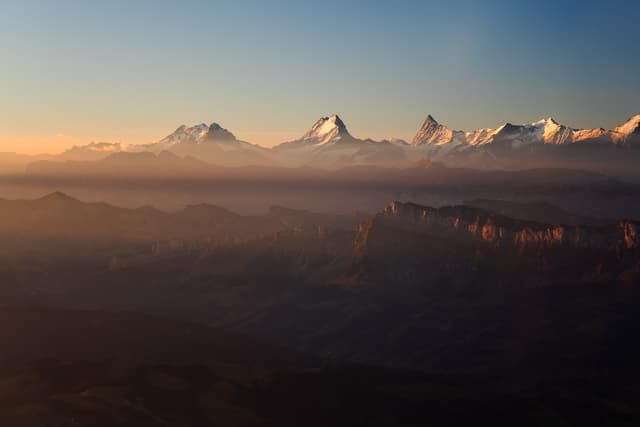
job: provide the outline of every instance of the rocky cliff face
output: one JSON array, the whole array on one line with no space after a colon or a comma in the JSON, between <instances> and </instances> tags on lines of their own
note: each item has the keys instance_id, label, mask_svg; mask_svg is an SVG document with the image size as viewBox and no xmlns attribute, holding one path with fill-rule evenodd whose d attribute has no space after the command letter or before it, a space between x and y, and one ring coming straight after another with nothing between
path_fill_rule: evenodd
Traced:
<instances>
[{"instance_id":1,"label":"rocky cliff face","mask_svg":"<svg viewBox=\"0 0 640 427\"><path fill-rule=\"evenodd\" d=\"M521 221L473 207L465 206L443 207L438 209L409 203L393 202L379 214L367 223L359 225L356 245L360 247L367 242L368 235L378 224L385 226L408 231L458 239L483 241L492 246L506 248L537 248L541 249L554 246L573 248L612 249L621 248L632 249L640 247L640 224L632 221L621 221L615 224L604 226L572 226L544 224L530 221Z\"/></svg>"},{"instance_id":2,"label":"rocky cliff face","mask_svg":"<svg viewBox=\"0 0 640 427\"><path fill-rule=\"evenodd\" d=\"M448 281L514 283L522 279L535 282L536 286L556 282L570 282L612 280L621 277L636 277L640 268L640 224L627 220L604 226L554 225L514 219L477 208L466 206L434 208L409 203L393 202L373 218L359 225L354 242L354 260L358 273L380 281L409 283L444 282Z\"/></svg>"}]
</instances>

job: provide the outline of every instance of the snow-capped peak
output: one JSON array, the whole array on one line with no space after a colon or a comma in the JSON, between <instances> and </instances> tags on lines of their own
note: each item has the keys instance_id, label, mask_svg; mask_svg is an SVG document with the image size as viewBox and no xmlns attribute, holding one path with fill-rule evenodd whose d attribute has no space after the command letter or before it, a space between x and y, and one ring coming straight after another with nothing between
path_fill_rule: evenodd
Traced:
<instances>
[{"instance_id":1,"label":"snow-capped peak","mask_svg":"<svg viewBox=\"0 0 640 427\"><path fill-rule=\"evenodd\" d=\"M566 126L560 124L551 117L547 117L531 124L534 129L534 133L537 133L545 144L562 144L574 142L574 130Z\"/></svg>"},{"instance_id":2,"label":"snow-capped peak","mask_svg":"<svg viewBox=\"0 0 640 427\"><path fill-rule=\"evenodd\" d=\"M429 114L418 132L412 141L411 145L416 146L425 144L430 145L442 145L451 142L454 138L454 132L445 126L439 124L433 116Z\"/></svg>"},{"instance_id":3,"label":"snow-capped peak","mask_svg":"<svg viewBox=\"0 0 640 427\"><path fill-rule=\"evenodd\" d=\"M159 152L168 150L172 150L180 146L189 145L199 145L210 140L229 141L235 141L235 136L230 132L223 128L215 122L210 125L202 123L189 127L185 125L181 125L172 133L159 141L155 143L134 146L130 147L130 151L144 151Z\"/></svg>"},{"instance_id":4,"label":"snow-capped peak","mask_svg":"<svg viewBox=\"0 0 640 427\"><path fill-rule=\"evenodd\" d=\"M350 137L345 125L338 115L335 114L328 117L324 117L318 120L306 134L301 138L305 141L310 141L316 144L321 145L338 140L344 137Z\"/></svg>"},{"instance_id":5,"label":"snow-capped peak","mask_svg":"<svg viewBox=\"0 0 640 427\"><path fill-rule=\"evenodd\" d=\"M235 140L235 138L232 133L225 129L214 121L211 125L209 125L202 123L189 127L182 125L172 133L157 143L168 148L179 143L189 143L200 144L206 139Z\"/></svg>"},{"instance_id":6,"label":"snow-capped peak","mask_svg":"<svg viewBox=\"0 0 640 427\"><path fill-rule=\"evenodd\" d=\"M633 134L640 135L640 113L630 118L624 123L614 128L614 131L624 135L631 135Z\"/></svg>"},{"instance_id":7,"label":"snow-capped peak","mask_svg":"<svg viewBox=\"0 0 640 427\"><path fill-rule=\"evenodd\" d=\"M155 144L160 149L167 149L176 144L185 142L192 143L198 143L207 135L209 127L206 124L203 123L190 127L183 125L179 127L172 133Z\"/></svg>"},{"instance_id":8,"label":"snow-capped peak","mask_svg":"<svg viewBox=\"0 0 640 427\"><path fill-rule=\"evenodd\" d=\"M458 146L477 146L491 143L497 140L509 140L518 145L533 143L562 144L574 142L574 130L566 126L559 124L553 117L547 117L527 125L515 125L511 123L507 123L495 129L482 129L464 132L460 131L454 131L436 121L433 116L428 115L412 142L413 146L426 145L435 145L451 147Z\"/></svg>"}]
</instances>

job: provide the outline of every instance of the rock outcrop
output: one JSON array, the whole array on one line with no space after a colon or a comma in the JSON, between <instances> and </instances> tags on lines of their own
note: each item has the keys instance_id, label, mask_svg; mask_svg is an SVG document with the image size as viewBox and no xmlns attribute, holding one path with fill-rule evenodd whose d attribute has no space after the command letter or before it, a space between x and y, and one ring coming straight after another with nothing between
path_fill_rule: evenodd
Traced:
<instances>
[{"instance_id":1,"label":"rock outcrop","mask_svg":"<svg viewBox=\"0 0 640 427\"><path fill-rule=\"evenodd\" d=\"M436 208L394 201L368 223L360 225L358 231L357 246L367 241L368 235L375 227L376 222L390 227L419 233L451 238L482 241L496 247L521 249L531 247L540 249L557 246L572 248L609 249L623 248L630 249L640 247L639 223L625 220L612 225L598 226L556 225L517 220L477 208L466 206L459 206Z\"/></svg>"}]
</instances>

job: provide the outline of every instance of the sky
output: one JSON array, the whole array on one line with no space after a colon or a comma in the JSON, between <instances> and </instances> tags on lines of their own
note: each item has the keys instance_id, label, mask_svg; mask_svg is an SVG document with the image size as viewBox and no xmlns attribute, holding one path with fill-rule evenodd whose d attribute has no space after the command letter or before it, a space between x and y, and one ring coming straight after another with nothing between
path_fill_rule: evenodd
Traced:
<instances>
[{"instance_id":1,"label":"sky","mask_svg":"<svg viewBox=\"0 0 640 427\"><path fill-rule=\"evenodd\" d=\"M218 122L242 139L268 146L301 136L319 117L338 113L355 137L390 138L411 139L428 113L455 130L494 127L506 122L525 123L549 116L574 128L611 127L640 112L640 32L637 27L640 5L639 1L498 1L372 1L269 1L184 1L1 0L0 5L0 151L58 152L72 145L99 141L137 143L155 142L182 124Z\"/></svg>"}]
</instances>

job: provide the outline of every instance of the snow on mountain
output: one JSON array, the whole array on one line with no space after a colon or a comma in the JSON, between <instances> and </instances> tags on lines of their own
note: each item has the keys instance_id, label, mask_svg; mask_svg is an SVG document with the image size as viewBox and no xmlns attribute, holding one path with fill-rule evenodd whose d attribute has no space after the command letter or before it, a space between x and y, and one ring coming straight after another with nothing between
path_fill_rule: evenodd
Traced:
<instances>
[{"instance_id":1,"label":"snow on mountain","mask_svg":"<svg viewBox=\"0 0 640 427\"><path fill-rule=\"evenodd\" d=\"M497 143L515 148L527 146L534 144L563 144L571 140L571 131L555 122L552 118L548 118L524 125L516 125L508 123L498 128L489 140L482 142L485 144L493 144Z\"/></svg>"},{"instance_id":2,"label":"snow on mountain","mask_svg":"<svg viewBox=\"0 0 640 427\"><path fill-rule=\"evenodd\" d=\"M478 130L465 132L465 137L467 144L474 146L485 144L491 141L494 135L501 130L503 126L496 129L483 128Z\"/></svg>"},{"instance_id":3,"label":"snow on mountain","mask_svg":"<svg viewBox=\"0 0 640 427\"><path fill-rule=\"evenodd\" d=\"M548 144L559 145L573 142L573 129L560 124L552 118L548 117L529 124L521 125L516 125L509 123L503 125L496 129L485 129L464 133L468 138L466 142L471 145L483 145L497 142L508 143L515 147L533 144Z\"/></svg>"},{"instance_id":4,"label":"snow on mountain","mask_svg":"<svg viewBox=\"0 0 640 427\"><path fill-rule=\"evenodd\" d=\"M132 151L146 151L157 153L164 151L169 151L183 157L188 156L197 158L218 165L231 166L267 164L272 161L268 158L271 152L266 148L237 139L233 133L214 122L210 125L201 124L190 127L181 126L171 134L156 143L136 146Z\"/></svg>"},{"instance_id":5,"label":"snow on mountain","mask_svg":"<svg viewBox=\"0 0 640 427\"><path fill-rule=\"evenodd\" d=\"M542 134L537 136L546 144L565 144L573 141L574 134L574 130L566 126L560 124L550 117L549 117L530 124L538 133Z\"/></svg>"},{"instance_id":6,"label":"snow on mountain","mask_svg":"<svg viewBox=\"0 0 640 427\"><path fill-rule=\"evenodd\" d=\"M302 139L305 143L309 143L317 145L323 145L343 140L353 139L349 133L343 121L339 117L337 114L331 115L333 116L320 118L312 127L308 132L303 135Z\"/></svg>"},{"instance_id":7,"label":"snow on mountain","mask_svg":"<svg viewBox=\"0 0 640 427\"><path fill-rule=\"evenodd\" d=\"M182 157L193 157L214 164L228 166L267 164L270 151L263 147L239 140L231 132L214 122L210 126L203 123L189 127L182 125L169 135L154 143L131 145L104 143L93 143L83 146L76 146L59 156L65 160L101 160L114 153L126 152L131 153L148 153L159 154L165 152L170 152Z\"/></svg>"},{"instance_id":8,"label":"snow on mountain","mask_svg":"<svg viewBox=\"0 0 640 427\"><path fill-rule=\"evenodd\" d=\"M162 150L167 150L179 155L195 157L214 164L228 166L253 165L260 165L270 163L269 152L266 148L243 141L237 139L233 133L214 122L209 126L202 124L189 128L179 128L172 134L155 144L146 145L145 149L154 152Z\"/></svg>"},{"instance_id":9,"label":"snow on mountain","mask_svg":"<svg viewBox=\"0 0 640 427\"><path fill-rule=\"evenodd\" d=\"M562 124L549 117L527 124L519 125L507 123L495 129L485 129L463 132L451 130L445 126L438 123L432 116L428 116L414 138L412 146L406 149L407 157L414 160L421 158L458 167L502 169L535 168L567 168L604 171L616 176L635 177L640 153L640 115L636 115L624 123L610 130L600 128L590 129L575 129Z\"/></svg>"},{"instance_id":10,"label":"snow on mountain","mask_svg":"<svg viewBox=\"0 0 640 427\"><path fill-rule=\"evenodd\" d=\"M613 142L611 137L612 135L611 131L608 131L602 128L596 128L592 129L584 129L574 130L574 142L591 141L609 142Z\"/></svg>"},{"instance_id":11,"label":"snow on mountain","mask_svg":"<svg viewBox=\"0 0 640 427\"><path fill-rule=\"evenodd\" d=\"M137 145L130 148L130 151L137 151L135 152L147 151L158 152L170 150L174 146L183 142L194 143L201 141L208 131L208 126L203 123L188 128L186 125L182 125L169 135L155 143Z\"/></svg>"},{"instance_id":12,"label":"snow on mountain","mask_svg":"<svg viewBox=\"0 0 640 427\"><path fill-rule=\"evenodd\" d=\"M383 165L397 165L406 161L405 151L407 144L400 140L394 140L374 141L370 139L359 139L352 136L348 131L346 126L339 116L335 114L330 116L320 118L300 139L280 144L273 149L274 157L278 164L290 166L300 166L305 165L334 168L345 166L374 164Z\"/></svg>"},{"instance_id":13,"label":"snow on mountain","mask_svg":"<svg viewBox=\"0 0 640 427\"><path fill-rule=\"evenodd\" d=\"M179 127L172 133L159 141L155 143L140 145L132 147L132 151L149 151L157 153L163 151L172 151L181 146L190 146L213 142L242 142L237 140L233 134L226 129L222 128L218 123L213 123L209 125L203 123L190 127L183 125Z\"/></svg>"},{"instance_id":14,"label":"snow on mountain","mask_svg":"<svg viewBox=\"0 0 640 427\"><path fill-rule=\"evenodd\" d=\"M439 123L432 115L428 115L423 124L414 137L411 143L412 146L417 147L425 145L428 146L438 146L442 148L449 146L481 145L491 141L494 135L502 130L506 125L496 129L483 129L465 132L453 130Z\"/></svg>"},{"instance_id":15,"label":"snow on mountain","mask_svg":"<svg viewBox=\"0 0 640 427\"><path fill-rule=\"evenodd\" d=\"M612 130L625 135L636 134L640 134L640 114L634 116L629 119L623 124L616 127Z\"/></svg>"},{"instance_id":16,"label":"snow on mountain","mask_svg":"<svg viewBox=\"0 0 640 427\"><path fill-rule=\"evenodd\" d=\"M440 124L430 115L428 115L418 132L412 141L411 145L415 146L424 144L433 145L441 145L451 143L460 138L460 132L455 132L445 126Z\"/></svg>"},{"instance_id":17,"label":"snow on mountain","mask_svg":"<svg viewBox=\"0 0 640 427\"><path fill-rule=\"evenodd\" d=\"M209 128L206 124L202 123L188 128L186 125L182 125L171 134L156 143L160 146L164 146L169 147L178 143L186 142L199 143L207 134Z\"/></svg>"},{"instance_id":18,"label":"snow on mountain","mask_svg":"<svg viewBox=\"0 0 640 427\"><path fill-rule=\"evenodd\" d=\"M623 124L609 131L600 128L592 129L574 129L559 123L551 117L545 118L529 124L519 125L507 123L495 129L488 128L465 132L452 130L436 121L430 114L417 133L412 142L412 146L432 145L444 147L455 146L458 151L475 146L498 143L502 145L509 145L514 148L528 146L534 144L563 145L586 141L595 142L605 142L626 143L636 139L634 135L640 136L640 115L634 116Z\"/></svg>"},{"instance_id":19,"label":"snow on mountain","mask_svg":"<svg viewBox=\"0 0 640 427\"><path fill-rule=\"evenodd\" d=\"M640 114L634 116L630 118L624 123L614 128L612 132L614 136L614 140L622 141L626 143L640 143Z\"/></svg>"},{"instance_id":20,"label":"snow on mountain","mask_svg":"<svg viewBox=\"0 0 640 427\"><path fill-rule=\"evenodd\" d=\"M183 125L167 136L154 143L139 145L127 145L115 143L93 143L83 146L76 146L59 156L63 160L99 160L116 152L155 153L170 152L180 157L193 157L213 164L229 166L261 165L338 167L360 165L406 166L423 159L473 167L511 167L515 165L536 164L547 166L570 164L577 167L579 162L589 167L603 160L602 156L610 156L616 160L614 150L602 150L609 146L640 147L640 114L609 130L601 129L573 129L549 117L523 125L507 123L499 127L467 131L453 130L440 123L429 114L410 143L397 139L378 141L353 137L340 117L336 114L318 119L299 139L281 144L271 149L239 140L232 133L215 122L209 125L203 123L190 127Z\"/></svg>"}]
</instances>

